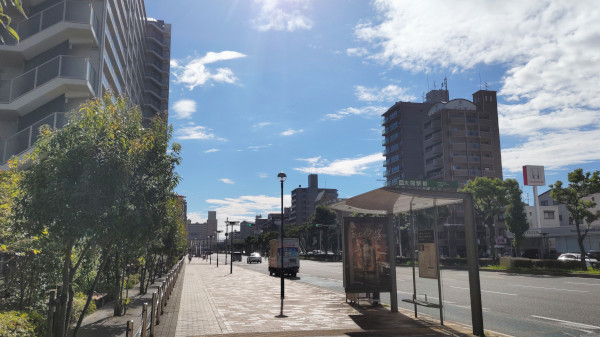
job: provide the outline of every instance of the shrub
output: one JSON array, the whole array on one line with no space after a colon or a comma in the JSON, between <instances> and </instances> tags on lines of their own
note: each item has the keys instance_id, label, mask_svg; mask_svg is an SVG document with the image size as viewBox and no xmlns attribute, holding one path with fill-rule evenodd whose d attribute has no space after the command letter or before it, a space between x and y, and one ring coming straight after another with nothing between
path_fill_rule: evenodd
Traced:
<instances>
[{"instance_id":1,"label":"shrub","mask_svg":"<svg viewBox=\"0 0 600 337\"><path fill-rule=\"evenodd\" d=\"M0 312L0 337L28 337L45 336L45 319L37 313L31 312L8 311L6 312Z\"/></svg>"},{"instance_id":2,"label":"shrub","mask_svg":"<svg viewBox=\"0 0 600 337\"><path fill-rule=\"evenodd\" d=\"M81 292L77 292L73 300L73 307L71 312L70 323L72 324L76 323L85 305L88 296ZM89 306L85 315L88 315L96 311L96 306L94 301L91 301Z\"/></svg>"}]
</instances>

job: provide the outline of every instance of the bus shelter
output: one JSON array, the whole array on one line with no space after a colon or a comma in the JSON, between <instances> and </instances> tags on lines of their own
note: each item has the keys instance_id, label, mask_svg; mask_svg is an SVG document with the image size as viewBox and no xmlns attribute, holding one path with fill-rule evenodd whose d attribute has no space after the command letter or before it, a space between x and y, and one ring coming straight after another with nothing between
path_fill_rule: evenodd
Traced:
<instances>
[{"instance_id":1,"label":"bus shelter","mask_svg":"<svg viewBox=\"0 0 600 337\"><path fill-rule=\"evenodd\" d=\"M419 189L399 187L383 187L329 205L329 207L339 212L358 213L376 215L384 215L387 222L386 242L387 258L391 271L390 275L391 281L390 296L392 312L398 312L398 300L396 280L396 262L392 227L394 213L409 212L448 205L463 204L468 268L471 311L473 330L473 334L479 336L484 335L477 247L476 229L474 219L472 194L453 191ZM344 246L344 269L346 273L346 268L348 249ZM342 222L342 229L349 227ZM436 248L435 254L439 257L439 253ZM350 221L348 217L345 221ZM346 274L344 279L346 284Z\"/></svg>"}]
</instances>

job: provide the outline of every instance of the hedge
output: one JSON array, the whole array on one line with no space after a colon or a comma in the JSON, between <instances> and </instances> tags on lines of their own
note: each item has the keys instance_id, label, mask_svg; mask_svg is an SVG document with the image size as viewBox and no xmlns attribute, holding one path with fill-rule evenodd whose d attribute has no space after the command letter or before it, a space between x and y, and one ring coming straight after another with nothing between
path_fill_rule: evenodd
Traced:
<instances>
[{"instance_id":1,"label":"hedge","mask_svg":"<svg viewBox=\"0 0 600 337\"><path fill-rule=\"evenodd\" d=\"M45 319L40 315L34 312L8 311L0 312L0 337L29 337L44 336L46 327Z\"/></svg>"}]
</instances>

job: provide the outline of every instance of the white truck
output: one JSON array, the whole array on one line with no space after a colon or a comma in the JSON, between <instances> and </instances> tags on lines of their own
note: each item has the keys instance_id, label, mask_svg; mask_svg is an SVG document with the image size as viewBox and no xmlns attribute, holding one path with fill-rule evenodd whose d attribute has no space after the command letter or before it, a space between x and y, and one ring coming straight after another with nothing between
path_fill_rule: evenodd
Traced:
<instances>
[{"instance_id":1,"label":"white truck","mask_svg":"<svg viewBox=\"0 0 600 337\"><path fill-rule=\"evenodd\" d=\"M281 239L272 239L269 243L270 250L269 259L269 271L270 275L275 275L280 276L282 272L284 276L289 275L295 277L299 270L299 238L284 238L283 243L283 268L281 262Z\"/></svg>"}]
</instances>

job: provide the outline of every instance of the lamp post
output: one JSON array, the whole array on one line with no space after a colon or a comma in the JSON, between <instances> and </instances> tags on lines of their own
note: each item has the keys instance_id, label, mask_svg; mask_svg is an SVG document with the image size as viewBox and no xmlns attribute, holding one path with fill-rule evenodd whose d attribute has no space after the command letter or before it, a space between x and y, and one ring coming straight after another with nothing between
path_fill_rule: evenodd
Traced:
<instances>
[{"instance_id":1,"label":"lamp post","mask_svg":"<svg viewBox=\"0 0 600 337\"><path fill-rule=\"evenodd\" d=\"M283 186L287 176L284 172L280 172L277 177L280 182L281 186L281 198L280 231L280 245L279 249L281 249L281 255L280 284L280 298L281 302L280 313L276 318L283 318L288 317L283 314L284 293L285 295L284 286L284 230L283 225L284 221L283 216Z\"/></svg>"},{"instance_id":2,"label":"lamp post","mask_svg":"<svg viewBox=\"0 0 600 337\"><path fill-rule=\"evenodd\" d=\"M218 247L219 237L219 233L224 232L221 230L215 230L216 235L217 247ZM219 258L218 249L217 250L217 269L219 265Z\"/></svg>"},{"instance_id":3,"label":"lamp post","mask_svg":"<svg viewBox=\"0 0 600 337\"><path fill-rule=\"evenodd\" d=\"M212 264L212 246L211 241L214 236L215 235L210 235L208 236L209 240L209 248L210 246L209 251L210 249L211 253L209 256L209 264Z\"/></svg>"},{"instance_id":4,"label":"lamp post","mask_svg":"<svg viewBox=\"0 0 600 337\"><path fill-rule=\"evenodd\" d=\"M230 251L230 257L229 255L230 263L230 274L232 274L232 270L233 256L232 258L233 250L233 243L234 233L233 226L238 224L240 222L238 221L229 221L227 217L226 224L226 231L229 226L231 226L231 230L230 232L225 234L229 239ZM226 254L226 258L227 260L227 256ZM227 246L228 245L224 246L227 247Z\"/></svg>"}]
</instances>

